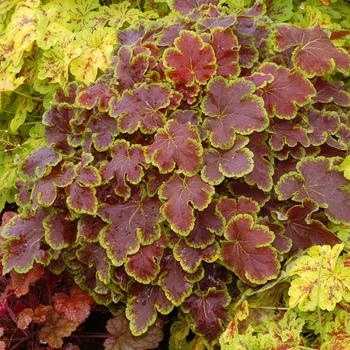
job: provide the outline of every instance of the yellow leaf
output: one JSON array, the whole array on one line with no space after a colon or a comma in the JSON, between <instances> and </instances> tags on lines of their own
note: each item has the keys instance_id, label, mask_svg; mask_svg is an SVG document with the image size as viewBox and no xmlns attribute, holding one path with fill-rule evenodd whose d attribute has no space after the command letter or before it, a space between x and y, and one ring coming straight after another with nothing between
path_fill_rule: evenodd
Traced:
<instances>
[{"instance_id":1,"label":"yellow leaf","mask_svg":"<svg viewBox=\"0 0 350 350\"><path fill-rule=\"evenodd\" d=\"M292 309L297 306L302 311L313 311L317 309L332 311L341 300L350 301L350 268L344 265L344 258L339 256L344 247L344 244L338 244L333 247L327 246L313 246L308 251L308 255L302 256L295 260L287 269L288 276L296 276L292 281L288 293L290 297L289 301L289 305Z\"/></svg>"},{"instance_id":2,"label":"yellow leaf","mask_svg":"<svg viewBox=\"0 0 350 350\"><path fill-rule=\"evenodd\" d=\"M340 165L339 168L339 170L344 172L344 177L349 180L350 180L350 156L347 156Z\"/></svg>"},{"instance_id":3,"label":"yellow leaf","mask_svg":"<svg viewBox=\"0 0 350 350\"><path fill-rule=\"evenodd\" d=\"M113 46L116 42L116 36L114 28L100 28L100 27L91 33L89 30L85 30L77 34L76 41L81 49L81 55L78 57L72 60L70 70L72 74L76 77L76 79L88 84L92 83L95 79L99 69L103 71L108 68L111 56L113 50Z\"/></svg>"}]
</instances>

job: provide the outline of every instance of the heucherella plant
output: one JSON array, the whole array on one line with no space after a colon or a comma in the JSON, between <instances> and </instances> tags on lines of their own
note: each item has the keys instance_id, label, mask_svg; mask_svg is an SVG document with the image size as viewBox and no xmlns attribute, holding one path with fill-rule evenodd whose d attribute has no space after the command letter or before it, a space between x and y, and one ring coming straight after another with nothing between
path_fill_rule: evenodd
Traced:
<instances>
[{"instance_id":1,"label":"heucherella plant","mask_svg":"<svg viewBox=\"0 0 350 350\"><path fill-rule=\"evenodd\" d=\"M340 227L350 225L350 181L344 177L342 170L350 139L349 109L350 97L344 82L350 71L350 57L347 51L334 45L327 32L318 27L305 28L289 24L273 24L267 15L265 6L258 1L253 7L235 10L215 0L188 1L174 0L171 4L172 14L153 22L143 23L119 31L118 41L109 69L89 86L74 81L58 91L43 118L47 143L19 163L21 177L17 182L19 211L2 230L3 272L29 273L34 266L43 265L53 272L67 274L98 303L106 306L118 316L108 323L108 330L112 335L105 344L107 349L115 349L123 333L139 349L157 348L161 336L159 332L167 318L177 313L178 317L172 328L171 348L213 348L227 326L246 319L248 315L235 315L235 307L247 304L246 296L257 298L273 291L277 294L276 303L285 291L280 285L290 283L289 306L302 312L332 310L349 301L347 271L339 271L346 258L342 254ZM276 316L273 310L267 315L275 325L262 341L268 348L281 327L286 332L281 339L283 344L291 331L295 346L309 344L298 338L307 321L299 319L295 309ZM296 258L295 265L285 262L306 249L322 245L309 251L309 257ZM339 294L331 295L328 276L334 273L332 280L340 285ZM315 291L324 282L326 287L321 299L315 300ZM314 336L331 337L331 332L314 330ZM242 336L248 337L256 331L248 326ZM333 260L331 269L322 259L326 257ZM60 339L75 330L72 325ZM192 331L196 335L192 340L185 339ZM230 347L238 349L240 338ZM131 331L122 332L128 322ZM72 66L79 70L81 63Z\"/></svg>"}]
</instances>

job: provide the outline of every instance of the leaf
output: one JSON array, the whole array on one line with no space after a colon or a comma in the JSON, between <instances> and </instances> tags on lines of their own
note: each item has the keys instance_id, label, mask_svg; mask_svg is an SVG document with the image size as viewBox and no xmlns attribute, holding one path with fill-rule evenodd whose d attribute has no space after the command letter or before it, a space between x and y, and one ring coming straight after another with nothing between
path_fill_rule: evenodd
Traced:
<instances>
[{"instance_id":1,"label":"leaf","mask_svg":"<svg viewBox=\"0 0 350 350\"><path fill-rule=\"evenodd\" d=\"M350 157L348 156L347 155L339 166L339 170L343 172L344 172L344 177L348 180L350 180Z\"/></svg>"},{"instance_id":2,"label":"leaf","mask_svg":"<svg viewBox=\"0 0 350 350\"><path fill-rule=\"evenodd\" d=\"M146 51L137 52L127 46L121 46L118 51L116 58L115 71L115 75L118 80L119 84L120 90L130 89L134 87L138 83L143 81L146 73L150 65L150 52Z\"/></svg>"},{"instance_id":3,"label":"leaf","mask_svg":"<svg viewBox=\"0 0 350 350\"><path fill-rule=\"evenodd\" d=\"M160 173L168 173L173 171L176 165L180 172L187 176L193 176L199 171L201 164L203 151L198 130L195 126L188 124L190 123L181 124L171 119L162 129L158 130L154 138L154 142L147 147L147 155L154 166L158 167Z\"/></svg>"},{"instance_id":4,"label":"leaf","mask_svg":"<svg viewBox=\"0 0 350 350\"><path fill-rule=\"evenodd\" d=\"M111 117L117 117L118 127L121 132L132 134L139 129L144 133L152 133L164 125L164 116L161 110L168 106L170 102L170 92L168 88L155 84L151 85L142 85L132 90L125 91L120 99L112 99L111 106Z\"/></svg>"},{"instance_id":5,"label":"leaf","mask_svg":"<svg viewBox=\"0 0 350 350\"><path fill-rule=\"evenodd\" d=\"M213 4L215 5L219 2L216 0L201 0L197 1L189 0L175 0L172 4L173 8L181 14L186 15L198 8L202 5L209 4Z\"/></svg>"},{"instance_id":6,"label":"leaf","mask_svg":"<svg viewBox=\"0 0 350 350\"><path fill-rule=\"evenodd\" d=\"M286 68L272 63L267 63L262 65L259 71L265 74L270 74L275 78L272 82L268 84L259 91L259 95L264 99L266 109L270 116L275 116L281 119L291 119L295 118L297 111L297 106L303 106L311 101L311 97L315 96L316 92L311 82L307 79L298 71L293 72Z\"/></svg>"},{"instance_id":7,"label":"leaf","mask_svg":"<svg viewBox=\"0 0 350 350\"><path fill-rule=\"evenodd\" d=\"M65 86L69 79L69 68L73 60L80 56L82 53L82 49L76 42L73 33L63 28L60 38L54 46L50 48L46 48L39 60L38 65L38 70L37 77L42 81L48 81L52 84L58 83L61 86Z\"/></svg>"},{"instance_id":8,"label":"leaf","mask_svg":"<svg viewBox=\"0 0 350 350\"><path fill-rule=\"evenodd\" d=\"M109 82L99 79L94 85L87 87L79 89L77 95L77 101L78 105L84 108L88 109L92 109L93 107L97 107L100 112L107 112L109 109L109 103L112 98L116 96L116 94Z\"/></svg>"},{"instance_id":9,"label":"leaf","mask_svg":"<svg viewBox=\"0 0 350 350\"><path fill-rule=\"evenodd\" d=\"M175 48L167 48L164 53L163 59L163 63L166 68L167 77L174 83L183 83L187 86L192 85L196 82L200 84L204 84L216 73L216 63L214 50L210 45L205 43L199 35L194 32L186 30L182 30L174 42Z\"/></svg>"},{"instance_id":10,"label":"leaf","mask_svg":"<svg viewBox=\"0 0 350 350\"><path fill-rule=\"evenodd\" d=\"M10 273L9 287L11 291L12 290L16 297L19 298L25 295L29 292L30 285L34 284L43 276L45 272L44 268L40 265L34 264L32 268L28 272L24 273L19 273L14 270L13 269Z\"/></svg>"},{"instance_id":11,"label":"leaf","mask_svg":"<svg viewBox=\"0 0 350 350\"><path fill-rule=\"evenodd\" d=\"M288 293L290 297L288 306L292 308L297 306L302 311L313 311L317 309L332 311L339 302L344 298L346 302L350 300L350 283L349 285L350 268L344 265L344 260L339 256L343 248L343 244L338 244L333 247L327 246L314 246L309 249L307 255L300 257L291 264L287 269L288 275L293 277Z\"/></svg>"},{"instance_id":12,"label":"leaf","mask_svg":"<svg viewBox=\"0 0 350 350\"><path fill-rule=\"evenodd\" d=\"M267 144L268 135L263 133L254 133L249 136L249 140L248 149L253 152L254 156L253 158L254 166L253 170L245 176L245 181L250 185L255 185L261 190L266 192L270 191L273 185L274 164L270 149Z\"/></svg>"},{"instance_id":13,"label":"leaf","mask_svg":"<svg viewBox=\"0 0 350 350\"><path fill-rule=\"evenodd\" d=\"M290 172L281 176L276 187L276 191L279 200L285 200L291 197L295 202L302 202L305 198L309 198L316 202L321 208L325 208L325 212L332 221L350 223L350 210L348 204L350 200L350 192L344 188L348 185L348 181L343 176L332 164L332 158L317 157L315 158L305 158L298 162L296 172Z\"/></svg>"},{"instance_id":14,"label":"leaf","mask_svg":"<svg viewBox=\"0 0 350 350\"><path fill-rule=\"evenodd\" d=\"M232 277L233 275L231 271L230 271L220 264L204 264L204 276L198 283L198 287L200 291L205 292L212 288L219 290L222 290L226 288L226 285L229 285L232 281Z\"/></svg>"},{"instance_id":15,"label":"leaf","mask_svg":"<svg viewBox=\"0 0 350 350\"><path fill-rule=\"evenodd\" d=\"M307 113L305 118L308 123L308 137L312 145L317 146L324 144L330 136L335 134L338 130L340 125L338 116L336 112L328 111L319 111L315 109L310 109Z\"/></svg>"},{"instance_id":16,"label":"leaf","mask_svg":"<svg viewBox=\"0 0 350 350\"><path fill-rule=\"evenodd\" d=\"M40 206L48 207L52 205L57 197L58 188L63 188L69 186L73 181L76 175L74 170L73 164L69 163L60 163L51 170L50 174L35 182L33 187L31 196L33 203L33 207L36 208Z\"/></svg>"},{"instance_id":17,"label":"leaf","mask_svg":"<svg viewBox=\"0 0 350 350\"><path fill-rule=\"evenodd\" d=\"M88 215L83 215L79 218L78 225L78 236L83 238L87 241L89 242L93 242L98 241L99 235L102 229L105 225L103 221L97 217L93 217Z\"/></svg>"},{"instance_id":18,"label":"leaf","mask_svg":"<svg viewBox=\"0 0 350 350\"><path fill-rule=\"evenodd\" d=\"M208 205L214 192L214 187L206 183L197 175L192 177L182 177L175 173L170 179L163 183L159 190L159 198L165 202L160 209L163 216L169 223L173 231L183 235L188 235L193 228L194 228L195 218L193 214L193 209L204 210ZM189 205L192 204L193 208Z\"/></svg>"},{"instance_id":19,"label":"leaf","mask_svg":"<svg viewBox=\"0 0 350 350\"><path fill-rule=\"evenodd\" d=\"M318 94L312 99L316 102L325 103L329 103L333 102L341 106L346 107L350 105L350 94L346 91L346 87L340 82L332 82L325 80L321 78L317 78L313 83L314 86Z\"/></svg>"},{"instance_id":20,"label":"leaf","mask_svg":"<svg viewBox=\"0 0 350 350\"><path fill-rule=\"evenodd\" d=\"M120 196L124 197L126 200L131 195L131 190L126 181L126 180L133 184L138 184L141 180L144 174L143 167L145 164L145 159L143 147L139 145L130 145L129 141L121 140L117 140L111 150L112 160L103 166L101 170L102 179L105 183L113 178L115 181L115 193Z\"/></svg>"},{"instance_id":21,"label":"leaf","mask_svg":"<svg viewBox=\"0 0 350 350\"><path fill-rule=\"evenodd\" d=\"M226 151L219 151L215 149L206 149L204 155L204 165L201 172L202 178L207 182L213 185L218 185L226 178L232 178L230 177L238 178L250 173L253 169L253 154L246 146L250 140L246 137L237 135L232 148Z\"/></svg>"},{"instance_id":22,"label":"leaf","mask_svg":"<svg viewBox=\"0 0 350 350\"><path fill-rule=\"evenodd\" d=\"M70 321L63 316L58 313L53 311L48 314L47 319L43 327L39 332L39 338L41 342L46 343L53 348L62 348L63 344L63 338L69 336L76 330L77 326L74 322Z\"/></svg>"},{"instance_id":23,"label":"leaf","mask_svg":"<svg viewBox=\"0 0 350 350\"><path fill-rule=\"evenodd\" d=\"M160 270L159 264L166 244L165 238L162 235L161 238L154 242L148 245L141 246L139 250L133 255L129 255L125 264L125 271L138 282L148 284L155 279L155 277L159 274Z\"/></svg>"},{"instance_id":24,"label":"leaf","mask_svg":"<svg viewBox=\"0 0 350 350\"><path fill-rule=\"evenodd\" d=\"M163 314L167 314L171 312L174 306L168 300L160 287L153 285L143 285L135 283L128 289L128 301L126 307L126 316L130 322L130 330L134 336L139 336L147 332L148 328L155 323L157 316L157 311Z\"/></svg>"},{"instance_id":25,"label":"leaf","mask_svg":"<svg viewBox=\"0 0 350 350\"><path fill-rule=\"evenodd\" d=\"M221 235L223 230L224 225L224 221L222 217L216 212L216 202L211 202L203 211L199 211L195 212L195 225L193 229L186 238L186 242L190 247L197 248L204 248L214 243L215 239L215 235Z\"/></svg>"},{"instance_id":26,"label":"leaf","mask_svg":"<svg viewBox=\"0 0 350 350\"><path fill-rule=\"evenodd\" d=\"M286 0L267 0L265 4L266 4L266 6L267 16L277 23L279 22L283 22L287 21L291 19L293 15L293 5L290 1Z\"/></svg>"},{"instance_id":27,"label":"leaf","mask_svg":"<svg viewBox=\"0 0 350 350\"><path fill-rule=\"evenodd\" d=\"M83 186L76 180L70 185L68 192L67 204L69 208L78 213L95 214L97 210L98 206L96 195L96 191L93 187L91 188Z\"/></svg>"},{"instance_id":28,"label":"leaf","mask_svg":"<svg viewBox=\"0 0 350 350\"><path fill-rule=\"evenodd\" d=\"M203 335L207 342L210 344L214 343L223 330L225 324L228 320L227 308L231 299L226 290L221 290L209 289L206 293L196 292L194 293L183 303L182 308L185 312L190 314L194 322L194 329L196 333Z\"/></svg>"},{"instance_id":29,"label":"leaf","mask_svg":"<svg viewBox=\"0 0 350 350\"><path fill-rule=\"evenodd\" d=\"M274 239L274 234L269 230L267 226L256 224L253 217L248 214L238 214L229 221L224 234L226 240L221 242L222 248L221 257L223 262L226 267L234 271L242 280L257 284L261 284L265 283L269 280L273 279L279 274L279 264L277 259L277 255L271 245Z\"/></svg>"},{"instance_id":30,"label":"leaf","mask_svg":"<svg viewBox=\"0 0 350 350\"><path fill-rule=\"evenodd\" d=\"M33 179L42 177L46 173L50 166L54 166L58 164L61 159L60 155L56 153L54 149L50 147L45 147L33 152L25 161L22 166L22 171L28 178Z\"/></svg>"},{"instance_id":31,"label":"leaf","mask_svg":"<svg viewBox=\"0 0 350 350\"><path fill-rule=\"evenodd\" d=\"M82 272L78 279L80 283L82 283L92 290L97 291L99 282L102 282L107 285L110 281L111 269L111 264L106 254L106 251L99 244L87 243L79 247L76 251L76 255L78 260L85 266L88 271L84 271L85 273Z\"/></svg>"},{"instance_id":32,"label":"leaf","mask_svg":"<svg viewBox=\"0 0 350 350\"><path fill-rule=\"evenodd\" d=\"M112 205L108 204L102 205L99 210L99 215L110 224L102 230L100 238L100 243L107 251L107 255L112 261L114 265L119 266L125 262L127 255L134 254L138 251L141 243L145 244L154 242L160 235L160 231L159 224L161 220L159 209L161 204L157 198L152 198L144 197L141 190L133 193L129 200L118 202Z\"/></svg>"},{"instance_id":33,"label":"leaf","mask_svg":"<svg viewBox=\"0 0 350 350\"><path fill-rule=\"evenodd\" d=\"M19 128L23 125L27 117L27 114L33 111L34 107L34 104L32 100L28 98L22 96L18 96L16 102L16 112L9 125L9 131L14 134L16 134L17 133Z\"/></svg>"},{"instance_id":34,"label":"leaf","mask_svg":"<svg viewBox=\"0 0 350 350\"><path fill-rule=\"evenodd\" d=\"M68 142L71 137L72 132L72 128L70 123L73 118L75 114L73 109L68 108L61 106L53 106L44 114L42 123L45 125L45 135L47 140L49 144L54 144L57 148L69 153L72 149Z\"/></svg>"},{"instance_id":35,"label":"leaf","mask_svg":"<svg viewBox=\"0 0 350 350\"><path fill-rule=\"evenodd\" d=\"M276 119L269 125L268 132L272 134L269 140L272 150L279 151L283 149L285 145L290 147L294 147L300 144L305 147L310 147L310 142L306 130L297 120L293 119L292 121L288 120L282 120Z\"/></svg>"},{"instance_id":36,"label":"leaf","mask_svg":"<svg viewBox=\"0 0 350 350\"><path fill-rule=\"evenodd\" d=\"M224 29L220 28L216 27L212 32L212 44L215 54L218 67L217 68L217 74L225 78L232 78L237 77L240 71L239 62L239 53L238 55L239 47L237 37L235 36L230 28Z\"/></svg>"},{"instance_id":37,"label":"leaf","mask_svg":"<svg viewBox=\"0 0 350 350\"><path fill-rule=\"evenodd\" d=\"M174 256L176 260L181 264L182 269L189 273L194 273L204 261L208 263L212 263L216 261L219 257L219 246L217 242L214 243L204 248L191 247L186 241L185 239L180 239L176 244L173 249Z\"/></svg>"},{"instance_id":38,"label":"leaf","mask_svg":"<svg viewBox=\"0 0 350 350\"><path fill-rule=\"evenodd\" d=\"M106 113L99 113L92 115L87 124L86 129L90 131L92 135L92 139L94 146L97 151L104 151L108 149L112 144L114 137L117 133L117 124L114 118L112 118Z\"/></svg>"},{"instance_id":39,"label":"leaf","mask_svg":"<svg viewBox=\"0 0 350 350\"><path fill-rule=\"evenodd\" d=\"M297 205L290 207L285 215L278 215L278 219L285 225L285 235L291 239L292 243L292 247L290 253L293 254L300 250L308 248L314 245L330 245L332 246L340 242L338 238L320 221L312 218L312 215L318 211L318 206L312 201L306 198L301 205Z\"/></svg>"},{"instance_id":40,"label":"leaf","mask_svg":"<svg viewBox=\"0 0 350 350\"><path fill-rule=\"evenodd\" d=\"M110 57L112 53L113 46L116 42L116 35L113 28L105 27L98 27L96 30L92 31L87 28L76 34L76 40L79 44L82 53L78 57L73 59L71 63L70 70L77 80L84 82L87 85L93 82L95 79L99 69L103 71L103 70L107 69L110 63Z\"/></svg>"},{"instance_id":41,"label":"leaf","mask_svg":"<svg viewBox=\"0 0 350 350\"><path fill-rule=\"evenodd\" d=\"M48 261L49 257L48 251L45 250L42 246L41 241L44 237L43 220L47 214L45 210L40 210L35 214L25 218L20 217L19 215L14 217L2 231L2 235L5 239L3 245L3 249L4 253L2 262L3 266L3 273L7 273L14 269L16 271L20 273L26 273L33 267L34 261L44 263Z\"/></svg>"},{"instance_id":42,"label":"leaf","mask_svg":"<svg viewBox=\"0 0 350 350\"><path fill-rule=\"evenodd\" d=\"M107 350L124 350L129 349L140 350L157 349L159 344L162 340L164 336L162 324L161 322L157 322L147 330L146 334L135 336L131 333L128 322L124 315L120 314L108 320L106 328L110 335L104 342L104 348Z\"/></svg>"},{"instance_id":43,"label":"leaf","mask_svg":"<svg viewBox=\"0 0 350 350\"><path fill-rule=\"evenodd\" d=\"M33 313L33 309L29 308L24 308L17 316L17 327L21 330L26 330L32 321Z\"/></svg>"},{"instance_id":44,"label":"leaf","mask_svg":"<svg viewBox=\"0 0 350 350\"><path fill-rule=\"evenodd\" d=\"M74 244L76 240L77 236L77 222L71 221L66 217L69 215L66 211L58 211L53 211L44 219L45 237L46 242L54 249L62 249L70 246Z\"/></svg>"},{"instance_id":45,"label":"leaf","mask_svg":"<svg viewBox=\"0 0 350 350\"><path fill-rule=\"evenodd\" d=\"M250 134L254 131L261 131L266 128L268 122L265 110L262 106L262 100L258 97L252 94L255 88L253 84L242 79L236 79L231 82L220 77L216 77L208 83L208 92L202 101L201 107L205 114L209 116L204 122L204 128L209 131L209 140L212 146L227 149L233 146L236 133L246 135Z\"/></svg>"},{"instance_id":46,"label":"leaf","mask_svg":"<svg viewBox=\"0 0 350 350\"><path fill-rule=\"evenodd\" d=\"M77 182L81 185L87 187L95 187L101 184L101 177L98 170L95 166L91 165L91 162L93 162L94 158L92 154L90 153L82 153L81 156L81 160L79 164L78 171L78 175L76 178L75 182Z\"/></svg>"},{"instance_id":47,"label":"leaf","mask_svg":"<svg viewBox=\"0 0 350 350\"><path fill-rule=\"evenodd\" d=\"M294 48L292 58L294 65L303 70L308 76L313 77L314 75L321 76L332 72L336 67L340 72L345 72L350 69L350 57L345 50L335 47L330 40L325 32L320 27L306 28L301 28L293 25L285 24L276 27L276 43L278 51L283 51L290 48Z\"/></svg>"},{"instance_id":48,"label":"leaf","mask_svg":"<svg viewBox=\"0 0 350 350\"><path fill-rule=\"evenodd\" d=\"M183 269L180 264L175 258L173 254L168 252L168 253L164 255L161 264L161 274L158 283L164 292L168 300L170 300L173 305L177 306L181 305L186 298L192 293L193 282L190 274Z\"/></svg>"},{"instance_id":49,"label":"leaf","mask_svg":"<svg viewBox=\"0 0 350 350\"><path fill-rule=\"evenodd\" d=\"M90 313L90 306L93 302L91 298L88 294L77 287L73 286L70 290L70 296L62 292L58 292L54 294L52 300L54 309L59 313L64 315L66 319L78 325L82 323L86 320Z\"/></svg>"}]
</instances>

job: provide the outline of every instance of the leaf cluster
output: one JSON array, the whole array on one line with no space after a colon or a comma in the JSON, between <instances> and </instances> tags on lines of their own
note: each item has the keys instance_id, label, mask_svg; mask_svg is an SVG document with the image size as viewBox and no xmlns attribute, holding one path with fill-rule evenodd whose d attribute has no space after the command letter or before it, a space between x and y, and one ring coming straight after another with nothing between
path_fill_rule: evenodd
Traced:
<instances>
[{"instance_id":1,"label":"leaf cluster","mask_svg":"<svg viewBox=\"0 0 350 350\"><path fill-rule=\"evenodd\" d=\"M27 274L40 264L55 273L68 275L99 304L107 306L117 317L107 325L112 337L105 345L109 349L115 349L124 337L141 349L156 347L160 340L164 318L174 310L179 316L172 329L174 336L171 341L173 349L213 348L228 325L230 329L249 316L236 316L234 307L248 304L235 301L272 292L277 293L275 304L287 297L291 308L297 307L300 312L332 310L348 301L348 272L341 252L344 235L338 233L350 226L350 181L343 175L350 139L349 109L350 96L345 87L350 68L350 57L346 50L335 46L327 32L317 26L308 28L282 23L272 23L262 2L235 10L214 0L189 1L175 0L170 4L171 14L155 21L119 29L118 42L107 70L91 85L72 82L57 90L49 108L43 116L46 144L34 151L19 164L20 179L16 182L19 211L2 229L3 273ZM270 349L277 336L302 346L313 343L299 339L305 323L293 309L285 313L267 313L268 323L274 325L252 349ZM65 316L62 332L47 330L45 341L58 332L61 340L72 332L76 323L86 316L89 306L77 302L73 287L68 294L57 294L53 301L57 312ZM242 337L255 337L255 326L245 326ZM311 246L308 256L297 258L294 265L287 261ZM291 284L288 296L280 286L286 275ZM55 328L61 324L54 314L48 321ZM329 333L313 329L310 321L311 330L322 339ZM196 335L189 343L187 338L191 331ZM79 310L67 316L77 304Z\"/></svg>"}]
</instances>

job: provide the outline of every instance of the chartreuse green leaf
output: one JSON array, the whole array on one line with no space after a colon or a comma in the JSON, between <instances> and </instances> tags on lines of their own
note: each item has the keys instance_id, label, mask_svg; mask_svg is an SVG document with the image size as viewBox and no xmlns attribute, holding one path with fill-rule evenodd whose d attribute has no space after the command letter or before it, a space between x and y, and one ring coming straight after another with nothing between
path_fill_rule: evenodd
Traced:
<instances>
[{"instance_id":1,"label":"chartreuse green leaf","mask_svg":"<svg viewBox=\"0 0 350 350\"><path fill-rule=\"evenodd\" d=\"M289 306L293 308L297 306L301 311L313 311L317 309L332 311L339 302L343 300L350 302L350 267L345 264L345 259L340 256L345 244L338 244L333 247L327 245L323 246L313 246L308 250L307 255L299 257L292 263L287 268L288 275L292 277L291 287L288 292L289 296Z\"/></svg>"},{"instance_id":2,"label":"chartreuse green leaf","mask_svg":"<svg viewBox=\"0 0 350 350\"><path fill-rule=\"evenodd\" d=\"M346 179L350 180L350 156L346 156L342 162L339 167L339 170L343 172Z\"/></svg>"},{"instance_id":3,"label":"chartreuse green leaf","mask_svg":"<svg viewBox=\"0 0 350 350\"><path fill-rule=\"evenodd\" d=\"M113 48L113 46L116 42L116 35L114 29L106 27L104 28L98 28L92 32L89 30L84 30L79 33L77 33L76 38L81 50L81 54L72 60L70 70L77 80L84 82L86 84L92 83L96 78L99 69L104 70L109 66L110 58Z\"/></svg>"}]
</instances>

